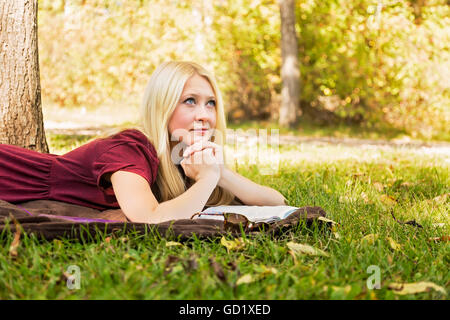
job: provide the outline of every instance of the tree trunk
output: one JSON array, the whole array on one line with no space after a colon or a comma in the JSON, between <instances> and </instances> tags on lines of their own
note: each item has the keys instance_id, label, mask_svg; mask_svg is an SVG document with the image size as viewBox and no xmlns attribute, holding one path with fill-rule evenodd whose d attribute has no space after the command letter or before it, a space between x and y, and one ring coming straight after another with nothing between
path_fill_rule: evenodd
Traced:
<instances>
[{"instance_id":1,"label":"tree trunk","mask_svg":"<svg viewBox=\"0 0 450 320\"><path fill-rule=\"evenodd\" d=\"M282 83L281 102L279 116L279 125L290 127L294 125L297 119L297 113L301 114L299 109L300 91L300 74L298 56L298 42L295 29L295 0L278 0L280 8L281 24L281 42L282 62L281 73Z\"/></svg>"},{"instance_id":2,"label":"tree trunk","mask_svg":"<svg viewBox=\"0 0 450 320\"><path fill-rule=\"evenodd\" d=\"M33 150L48 153L48 147L45 136L41 103L37 29L37 0L1 0L0 5L0 143L16 145Z\"/></svg>"}]
</instances>

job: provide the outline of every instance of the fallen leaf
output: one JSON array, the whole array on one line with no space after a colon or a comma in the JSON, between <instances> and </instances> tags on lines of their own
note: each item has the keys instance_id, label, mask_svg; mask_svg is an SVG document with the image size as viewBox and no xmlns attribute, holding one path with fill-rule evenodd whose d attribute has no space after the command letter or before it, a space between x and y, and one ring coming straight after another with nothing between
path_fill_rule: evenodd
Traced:
<instances>
[{"instance_id":1,"label":"fallen leaf","mask_svg":"<svg viewBox=\"0 0 450 320\"><path fill-rule=\"evenodd\" d=\"M198 264L196 256L193 255L188 259L187 264L187 269L190 271L194 271L198 269Z\"/></svg>"},{"instance_id":2,"label":"fallen leaf","mask_svg":"<svg viewBox=\"0 0 450 320\"><path fill-rule=\"evenodd\" d=\"M331 223L333 225L338 225L338 223L330 219L326 218L322 216L321 216L317 219L324 222Z\"/></svg>"},{"instance_id":3,"label":"fallen leaf","mask_svg":"<svg viewBox=\"0 0 450 320\"><path fill-rule=\"evenodd\" d=\"M374 182L373 185L376 190L380 192L382 192L384 189L383 183L382 185L380 182Z\"/></svg>"},{"instance_id":4,"label":"fallen leaf","mask_svg":"<svg viewBox=\"0 0 450 320\"><path fill-rule=\"evenodd\" d=\"M165 263L164 271L164 275L166 275L172 272L173 266L171 266L175 263L180 261L181 260L179 257L171 255L169 255L166 260Z\"/></svg>"},{"instance_id":5,"label":"fallen leaf","mask_svg":"<svg viewBox=\"0 0 450 320\"><path fill-rule=\"evenodd\" d=\"M123 243L129 242L127 241L129 240L128 237L124 236L125 237L120 237L119 240Z\"/></svg>"},{"instance_id":6,"label":"fallen leaf","mask_svg":"<svg viewBox=\"0 0 450 320\"><path fill-rule=\"evenodd\" d=\"M369 203L369 199L366 193L365 192L361 192L361 197L364 201L365 203Z\"/></svg>"},{"instance_id":7,"label":"fallen leaf","mask_svg":"<svg viewBox=\"0 0 450 320\"><path fill-rule=\"evenodd\" d=\"M444 194L437 196L434 198L433 197L433 201L440 203L442 203L446 202L447 199L450 195L450 193L445 193L447 194Z\"/></svg>"},{"instance_id":8,"label":"fallen leaf","mask_svg":"<svg viewBox=\"0 0 450 320\"><path fill-rule=\"evenodd\" d=\"M341 298L341 299L346 297L350 292L352 288L350 285L347 285L343 287L335 286L331 286L331 299Z\"/></svg>"},{"instance_id":9,"label":"fallen leaf","mask_svg":"<svg viewBox=\"0 0 450 320\"><path fill-rule=\"evenodd\" d=\"M265 265L261 265L256 268L257 273L258 271L259 273L259 277L262 278L266 277L267 276L273 274L277 274L278 272L276 268L272 267L266 267Z\"/></svg>"},{"instance_id":10,"label":"fallen leaf","mask_svg":"<svg viewBox=\"0 0 450 320\"><path fill-rule=\"evenodd\" d=\"M391 265L392 265L393 261L393 260L392 256L388 255L387 258L388 264Z\"/></svg>"},{"instance_id":11,"label":"fallen leaf","mask_svg":"<svg viewBox=\"0 0 450 320\"><path fill-rule=\"evenodd\" d=\"M357 172L355 173L354 174L353 172L352 177L355 178L365 175L365 173Z\"/></svg>"},{"instance_id":12,"label":"fallen leaf","mask_svg":"<svg viewBox=\"0 0 450 320\"><path fill-rule=\"evenodd\" d=\"M219 263L217 263L213 257L210 257L209 260L211 267L212 265L213 270L216 275L221 281L226 282L226 277L224 272L222 268Z\"/></svg>"},{"instance_id":13,"label":"fallen leaf","mask_svg":"<svg viewBox=\"0 0 450 320\"><path fill-rule=\"evenodd\" d=\"M250 274L246 274L242 276L237 280L236 285L247 284L254 282L256 279L255 277Z\"/></svg>"},{"instance_id":14,"label":"fallen leaf","mask_svg":"<svg viewBox=\"0 0 450 320\"><path fill-rule=\"evenodd\" d=\"M20 244L21 228L20 224L19 223L14 216L10 213L9 217L13 222L15 226L15 232L14 237L9 249L9 255L12 257L17 257L18 255L17 250Z\"/></svg>"},{"instance_id":15,"label":"fallen leaf","mask_svg":"<svg viewBox=\"0 0 450 320\"><path fill-rule=\"evenodd\" d=\"M450 235L443 235L445 236L437 237L432 237L427 240L429 241L442 242L446 242L450 241Z\"/></svg>"},{"instance_id":16,"label":"fallen leaf","mask_svg":"<svg viewBox=\"0 0 450 320\"><path fill-rule=\"evenodd\" d=\"M380 198L381 202L382 202L387 205L391 206L396 204L397 202L394 197L384 194L380 196Z\"/></svg>"},{"instance_id":17,"label":"fallen leaf","mask_svg":"<svg viewBox=\"0 0 450 320\"><path fill-rule=\"evenodd\" d=\"M432 226L438 228L443 228L447 225L444 223L433 223Z\"/></svg>"},{"instance_id":18,"label":"fallen leaf","mask_svg":"<svg viewBox=\"0 0 450 320\"><path fill-rule=\"evenodd\" d=\"M221 244L227 248L227 252L234 250L240 250L244 248L245 246L245 242L241 239L243 238L236 238L232 240L226 240L225 237L222 237L221 240Z\"/></svg>"},{"instance_id":19,"label":"fallen leaf","mask_svg":"<svg viewBox=\"0 0 450 320\"><path fill-rule=\"evenodd\" d=\"M406 182L402 182L400 185L400 186L405 187L410 187L414 186L414 184L410 182L404 181Z\"/></svg>"},{"instance_id":20,"label":"fallen leaf","mask_svg":"<svg viewBox=\"0 0 450 320\"><path fill-rule=\"evenodd\" d=\"M446 291L443 287L439 286L434 283L430 282L417 282L415 283L393 283L389 284L388 288L392 290L395 294L399 294L401 295L421 293L430 291L430 289L433 289L445 295L447 295Z\"/></svg>"},{"instance_id":21,"label":"fallen leaf","mask_svg":"<svg viewBox=\"0 0 450 320\"><path fill-rule=\"evenodd\" d=\"M391 248L395 250L400 250L401 248L401 244L397 243L395 240L390 237L387 237L387 239L389 243Z\"/></svg>"},{"instance_id":22,"label":"fallen leaf","mask_svg":"<svg viewBox=\"0 0 450 320\"><path fill-rule=\"evenodd\" d=\"M322 250L313 247L309 245L301 244L300 243L288 242L287 245L289 249L291 249L292 252L296 254L303 254L315 256L322 256L329 257L329 254Z\"/></svg>"},{"instance_id":23,"label":"fallen leaf","mask_svg":"<svg viewBox=\"0 0 450 320\"><path fill-rule=\"evenodd\" d=\"M379 235L377 234L369 234L365 236L361 239L361 243L366 242L370 245L373 245L375 242L379 237Z\"/></svg>"},{"instance_id":24,"label":"fallen leaf","mask_svg":"<svg viewBox=\"0 0 450 320\"><path fill-rule=\"evenodd\" d=\"M182 244L178 242L171 241L167 241L169 242L166 242L166 247L177 246L182 246Z\"/></svg>"}]
</instances>

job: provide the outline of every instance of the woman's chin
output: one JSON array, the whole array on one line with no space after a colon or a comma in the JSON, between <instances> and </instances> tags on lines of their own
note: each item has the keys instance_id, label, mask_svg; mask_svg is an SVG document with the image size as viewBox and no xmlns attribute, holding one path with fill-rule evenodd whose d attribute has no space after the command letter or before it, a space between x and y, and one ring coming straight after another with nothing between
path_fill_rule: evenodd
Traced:
<instances>
[{"instance_id":1,"label":"woman's chin","mask_svg":"<svg viewBox=\"0 0 450 320\"><path fill-rule=\"evenodd\" d=\"M208 133L194 132L192 130L191 134L186 137L187 138L182 140L185 141L186 144L191 145L197 142L204 141L208 141L210 137L210 134Z\"/></svg>"}]
</instances>

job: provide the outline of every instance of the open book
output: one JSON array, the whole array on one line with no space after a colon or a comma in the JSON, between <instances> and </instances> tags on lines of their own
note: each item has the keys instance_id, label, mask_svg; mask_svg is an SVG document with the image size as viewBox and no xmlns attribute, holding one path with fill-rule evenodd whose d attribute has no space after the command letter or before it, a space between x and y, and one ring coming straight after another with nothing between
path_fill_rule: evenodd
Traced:
<instances>
[{"instance_id":1,"label":"open book","mask_svg":"<svg viewBox=\"0 0 450 320\"><path fill-rule=\"evenodd\" d=\"M292 213L299 209L298 207L288 206L257 206L235 205L229 206L218 206L210 207L206 209L194 217L194 219L211 219L224 220L223 216L216 214L229 213L235 213L243 215L250 221L254 223L264 222L269 223L275 222L283 219L287 217Z\"/></svg>"}]
</instances>

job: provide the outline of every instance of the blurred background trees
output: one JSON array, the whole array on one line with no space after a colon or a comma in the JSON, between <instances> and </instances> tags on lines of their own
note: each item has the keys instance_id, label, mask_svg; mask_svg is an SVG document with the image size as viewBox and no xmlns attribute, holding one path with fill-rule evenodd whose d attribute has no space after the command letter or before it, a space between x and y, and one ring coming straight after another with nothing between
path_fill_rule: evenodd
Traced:
<instances>
[{"instance_id":1,"label":"blurred background trees","mask_svg":"<svg viewBox=\"0 0 450 320\"><path fill-rule=\"evenodd\" d=\"M248 120L278 120L281 101L281 31L279 6L276 0L192 0L188 1L148 0L109 1L105 0L39 0L39 50L43 104L54 105L61 108L82 107L92 110L100 106L122 106L131 113L140 103L144 87L155 67L165 60L174 59L197 61L214 71L224 95L229 122L238 122ZM301 118L324 125L345 122L367 127L389 127L403 130L414 137L435 138L450 137L449 125L450 101L449 87L450 69L450 10L446 0L412 0L408 1L366 0L296 0L295 10L300 72L300 101L297 111Z\"/></svg>"}]
</instances>

